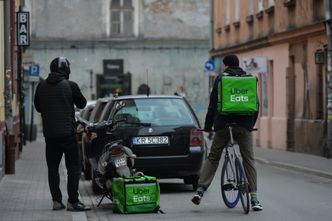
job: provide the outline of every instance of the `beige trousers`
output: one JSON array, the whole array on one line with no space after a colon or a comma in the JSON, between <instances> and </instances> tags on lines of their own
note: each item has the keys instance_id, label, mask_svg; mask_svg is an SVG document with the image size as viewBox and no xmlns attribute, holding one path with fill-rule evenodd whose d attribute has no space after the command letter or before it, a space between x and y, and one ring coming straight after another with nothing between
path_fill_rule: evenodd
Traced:
<instances>
[{"instance_id":1,"label":"beige trousers","mask_svg":"<svg viewBox=\"0 0 332 221\"><path fill-rule=\"evenodd\" d=\"M233 136L234 140L238 143L240 150L241 155L243 159L243 164L246 175L249 183L250 191L255 193L257 190L257 175L254 158L253 147L253 143L252 132L250 132L246 129L241 127L233 127ZM226 128L216 132L213 140L210 152L206 161L203 167L199 180L198 185L206 189L209 187L214 177L219 164L220 159L224 148L228 143L230 139L229 130Z\"/></svg>"}]
</instances>

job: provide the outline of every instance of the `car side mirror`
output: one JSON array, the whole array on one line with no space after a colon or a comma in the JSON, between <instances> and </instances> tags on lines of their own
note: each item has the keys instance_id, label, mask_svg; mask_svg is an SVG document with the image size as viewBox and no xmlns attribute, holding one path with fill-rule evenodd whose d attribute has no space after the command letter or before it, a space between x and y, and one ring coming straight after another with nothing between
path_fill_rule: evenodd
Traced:
<instances>
[{"instance_id":1,"label":"car side mirror","mask_svg":"<svg viewBox=\"0 0 332 221\"><path fill-rule=\"evenodd\" d=\"M116 109L118 110L122 109L125 105L126 104L122 101L118 102L116 105Z\"/></svg>"},{"instance_id":2,"label":"car side mirror","mask_svg":"<svg viewBox=\"0 0 332 221\"><path fill-rule=\"evenodd\" d=\"M127 121L130 115L131 114L123 113L122 114L118 114L114 116L114 120L117 121Z\"/></svg>"},{"instance_id":3,"label":"car side mirror","mask_svg":"<svg viewBox=\"0 0 332 221\"><path fill-rule=\"evenodd\" d=\"M118 102L115 106L115 111L114 115L116 116L119 111L124 107L125 107L125 103L122 101Z\"/></svg>"}]
</instances>

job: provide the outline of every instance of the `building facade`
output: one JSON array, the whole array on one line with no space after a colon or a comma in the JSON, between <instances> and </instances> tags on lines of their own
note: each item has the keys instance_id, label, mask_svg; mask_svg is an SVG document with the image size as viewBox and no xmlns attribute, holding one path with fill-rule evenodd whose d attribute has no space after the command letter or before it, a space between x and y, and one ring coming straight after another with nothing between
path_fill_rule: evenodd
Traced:
<instances>
[{"instance_id":1,"label":"building facade","mask_svg":"<svg viewBox=\"0 0 332 221\"><path fill-rule=\"evenodd\" d=\"M18 58L17 48L15 45L15 12L19 5L19 1L10 0L8 1L0 1L0 181L5 173L10 174L15 173L15 163L18 158L21 151L22 145L20 138L20 125L19 92L17 80L18 78L18 69L17 56Z\"/></svg>"},{"instance_id":2,"label":"building facade","mask_svg":"<svg viewBox=\"0 0 332 221\"><path fill-rule=\"evenodd\" d=\"M84 95L90 99L106 96L115 93L116 89L128 94L136 94L140 86L147 84L153 94L172 94L176 92L185 95L197 113L202 123L207 105L208 87L208 79L204 69L204 64L209 56L209 33L210 15L209 0L186 0L182 1L168 0L108 0L92 1L84 0L68 1L64 0L52 1L44 1L28 0L25 5L31 13L31 36L32 42L28 51L33 55L34 61L40 65L41 76L46 77L49 72L49 64L51 60L60 55L66 56L71 63L72 72L71 78L79 84ZM125 80L118 78L126 75ZM113 73L111 68L118 69Z\"/></svg>"},{"instance_id":3,"label":"building facade","mask_svg":"<svg viewBox=\"0 0 332 221\"><path fill-rule=\"evenodd\" d=\"M5 56L4 49L4 3L2 0L0 3L0 180L4 173L4 160L5 152L4 139L5 121L4 110L5 112L4 105L4 96L3 98L4 90L4 54Z\"/></svg>"},{"instance_id":4,"label":"building facade","mask_svg":"<svg viewBox=\"0 0 332 221\"><path fill-rule=\"evenodd\" d=\"M218 65L223 56L230 53L236 53L240 58L242 67L248 72L259 77L260 116L257 124L258 130L255 134L255 143L260 146L270 148L282 149L319 155L325 155L327 150L326 142L327 114L327 36L325 26L325 0L249 0L245 1L235 0L213 0L213 26L211 30L213 35L213 47L210 54Z\"/></svg>"}]
</instances>

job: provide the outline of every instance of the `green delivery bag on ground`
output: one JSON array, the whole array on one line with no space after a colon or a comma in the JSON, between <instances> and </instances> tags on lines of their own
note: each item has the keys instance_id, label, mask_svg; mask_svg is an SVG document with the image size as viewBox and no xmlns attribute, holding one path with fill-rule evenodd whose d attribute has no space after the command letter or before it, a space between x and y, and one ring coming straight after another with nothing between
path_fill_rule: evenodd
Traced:
<instances>
[{"instance_id":1,"label":"green delivery bag on ground","mask_svg":"<svg viewBox=\"0 0 332 221\"><path fill-rule=\"evenodd\" d=\"M227 115L252 115L258 111L257 94L257 78L253 76L249 75L243 76L223 76L219 82L218 89L218 110L220 114Z\"/></svg>"},{"instance_id":2,"label":"green delivery bag on ground","mask_svg":"<svg viewBox=\"0 0 332 221\"><path fill-rule=\"evenodd\" d=\"M160 196L160 189L158 181L156 177L148 176L136 176L138 177L116 178L113 179L112 188L113 193L112 197L113 205L113 211L117 213L145 213L158 212L160 208L159 204Z\"/></svg>"}]
</instances>

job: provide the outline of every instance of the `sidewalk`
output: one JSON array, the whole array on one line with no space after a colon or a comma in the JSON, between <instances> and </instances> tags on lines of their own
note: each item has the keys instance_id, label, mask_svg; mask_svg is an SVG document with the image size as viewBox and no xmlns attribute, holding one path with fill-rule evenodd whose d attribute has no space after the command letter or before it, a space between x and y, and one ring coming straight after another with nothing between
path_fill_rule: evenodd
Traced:
<instances>
[{"instance_id":1,"label":"sidewalk","mask_svg":"<svg viewBox=\"0 0 332 221\"><path fill-rule=\"evenodd\" d=\"M20 159L16 161L16 175L5 175L0 182L0 213L0 221L77 221L86 221L87 219L85 212L69 212L65 210L57 211L51 211L52 204L47 181L47 168L45 160L45 147L42 141L30 143L24 147ZM259 163L266 163L271 165L300 171L332 179L332 159L327 159L322 157L298 153L288 152L280 150L267 149L255 147L255 157ZM63 192L63 198L65 203L67 198L65 170L64 163L60 164L61 188Z\"/></svg>"},{"instance_id":2,"label":"sidewalk","mask_svg":"<svg viewBox=\"0 0 332 221\"><path fill-rule=\"evenodd\" d=\"M23 147L23 151L19 160L16 161L15 174L13 175L5 175L0 182L0 221L49 221L53 220L60 221L85 221L87 220L85 212L69 212L65 210L57 211L52 211L52 202L47 179L47 167L45 157L45 144L41 141L28 143ZM61 188L63 196L63 201L66 205L67 197L66 184L65 167L63 161L60 165Z\"/></svg>"},{"instance_id":3,"label":"sidewalk","mask_svg":"<svg viewBox=\"0 0 332 221\"><path fill-rule=\"evenodd\" d=\"M266 163L271 165L285 168L303 172L320 176L332 179L332 158L328 159L320 156L305 154L301 153L289 152L282 150L269 149L256 147L254 149L256 161L262 163Z\"/></svg>"}]
</instances>

